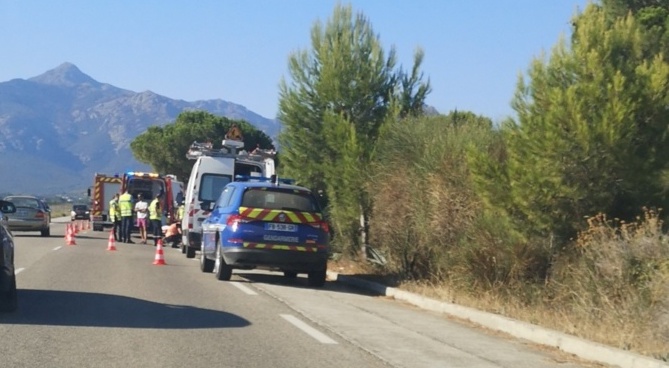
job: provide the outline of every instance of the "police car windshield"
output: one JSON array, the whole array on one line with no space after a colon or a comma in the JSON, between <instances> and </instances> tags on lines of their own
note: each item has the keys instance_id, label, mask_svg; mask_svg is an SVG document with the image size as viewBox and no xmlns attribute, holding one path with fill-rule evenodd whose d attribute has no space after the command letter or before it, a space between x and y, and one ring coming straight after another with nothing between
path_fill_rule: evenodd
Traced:
<instances>
[{"instance_id":1,"label":"police car windshield","mask_svg":"<svg viewBox=\"0 0 669 368\"><path fill-rule=\"evenodd\" d=\"M246 207L250 207L291 211L314 212L319 212L318 206L314 199L309 193L300 191L286 190L263 188L249 188L244 194L242 201L242 206Z\"/></svg>"}]
</instances>

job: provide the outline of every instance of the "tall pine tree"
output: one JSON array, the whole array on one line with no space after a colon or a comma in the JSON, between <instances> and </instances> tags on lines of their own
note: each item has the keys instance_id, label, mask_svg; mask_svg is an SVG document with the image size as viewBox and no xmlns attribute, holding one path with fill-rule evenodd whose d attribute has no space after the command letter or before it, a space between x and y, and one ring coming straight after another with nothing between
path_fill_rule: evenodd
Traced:
<instances>
[{"instance_id":1,"label":"tall pine tree","mask_svg":"<svg viewBox=\"0 0 669 368\"><path fill-rule=\"evenodd\" d=\"M653 35L631 15L611 19L605 8L589 4L584 13L576 17L571 48L562 41L555 47L548 62L536 58L528 71L529 83L520 78L513 106L518 115L518 121L509 121L502 129L506 147L505 158L499 171L490 163L478 166L479 181L487 190L488 202L539 234L554 233L566 241L584 222L582 217L604 212L612 217L631 218L645 205L668 205L660 178L667 168L669 153L667 138L669 119L669 64L665 63L660 44L653 50L646 41ZM506 193L495 200L492 194L496 191Z\"/></svg>"},{"instance_id":2,"label":"tall pine tree","mask_svg":"<svg viewBox=\"0 0 669 368\"><path fill-rule=\"evenodd\" d=\"M421 50L416 53L414 66L409 75L396 67L395 49L391 49L387 57L368 20L361 13L354 16L351 6L337 5L326 25L316 22L311 32L311 51L302 50L290 56L289 63L290 81L282 80L280 87L279 118L285 126L280 136L283 174L296 178L301 184L327 192L331 217L343 245L352 250L364 247L365 240L357 236L361 233L366 234L371 205L363 185L377 137L384 122L391 114L404 115L417 114L422 111L425 97L430 92L429 83L423 83L419 69L423 56Z\"/></svg>"}]
</instances>

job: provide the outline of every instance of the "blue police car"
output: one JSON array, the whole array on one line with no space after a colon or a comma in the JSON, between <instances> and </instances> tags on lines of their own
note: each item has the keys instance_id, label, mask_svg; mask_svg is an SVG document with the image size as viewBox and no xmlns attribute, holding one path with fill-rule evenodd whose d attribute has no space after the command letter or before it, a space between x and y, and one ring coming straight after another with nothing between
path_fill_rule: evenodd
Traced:
<instances>
[{"instance_id":1,"label":"blue police car","mask_svg":"<svg viewBox=\"0 0 669 368\"><path fill-rule=\"evenodd\" d=\"M294 278L300 273L307 273L309 285L319 287L325 284L330 235L329 228L317 200L310 190L303 187L292 185L292 181L284 179L237 176L235 181L226 185L218 199L213 206L211 214L202 224L202 245L200 267L203 272L214 272L218 280L230 280L233 269L252 269L257 268L282 271L286 277Z\"/></svg>"}]
</instances>

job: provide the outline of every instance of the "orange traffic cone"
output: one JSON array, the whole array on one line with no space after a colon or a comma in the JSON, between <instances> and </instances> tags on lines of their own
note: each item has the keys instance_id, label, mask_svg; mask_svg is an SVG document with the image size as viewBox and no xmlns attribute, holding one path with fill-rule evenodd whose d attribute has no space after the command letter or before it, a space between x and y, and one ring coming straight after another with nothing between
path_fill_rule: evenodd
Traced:
<instances>
[{"instance_id":1,"label":"orange traffic cone","mask_svg":"<svg viewBox=\"0 0 669 368\"><path fill-rule=\"evenodd\" d=\"M67 244L70 234L70 227L71 225L69 223L67 224L66 225L64 238Z\"/></svg>"},{"instance_id":2,"label":"orange traffic cone","mask_svg":"<svg viewBox=\"0 0 669 368\"><path fill-rule=\"evenodd\" d=\"M116 251L114 234L113 229L110 233L108 241L108 246L107 250L110 251Z\"/></svg>"},{"instance_id":3,"label":"orange traffic cone","mask_svg":"<svg viewBox=\"0 0 669 368\"><path fill-rule=\"evenodd\" d=\"M158 239L156 247L156 251L154 260L153 264L156 265L166 265L164 258L163 249L162 239Z\"/></svg>"},{"instance_id":4,"label":"orange traffic cone","mask_svg":"<svg viewBox=\"0 0 669 368\"><path fill-rule=\"evenodd\" d=\"M76 245L75 238L75 233L71 225L70 224L67 228L66 233L66 245L70 246L71 245Z\"/></svg>"}]
</instances>

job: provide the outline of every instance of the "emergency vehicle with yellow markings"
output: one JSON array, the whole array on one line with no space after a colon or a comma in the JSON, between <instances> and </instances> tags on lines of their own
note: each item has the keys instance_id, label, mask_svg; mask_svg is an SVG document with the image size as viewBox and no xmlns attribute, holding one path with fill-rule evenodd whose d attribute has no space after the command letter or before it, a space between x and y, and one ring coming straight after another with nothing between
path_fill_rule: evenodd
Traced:
<instances>
[{"instance_id":1,"label":"emergency vehicle with yellow markings","mask_svg":"<svg viewBox=\"0 0 669 368\"><path fill-rule=\"evenodd\" d=\"M170 174L164 175L153 172L128 171L124 173L121 182L121 193L128 191L133 198L133 203L136 203L138 195L142 194L143 200L150 204L157 195L162 195L160 202L163 224L168 224L174 222L177 215L176 210L177 206L178 194L174 192L178 186L173 185L178 183L176 176ZM152 231L150 222L148 232Z\"/></svg>"},{"instance_id":2,"label":"emergency vehicle with yellow markings","mask_svg":"<svg viewBox=\"0 0 669 368\"><path fill-rule=\"evenodd\" d=\"M113 224L110 220L109 215L109 203L115 194L120 192L122 179L119 175L111 175L96 173L94 176L93 186L88 191L88 196L91 197L91 215L93 230L96 231L103 231L104 228L113 226Z\"/></svg>"},{"instance_id":3,"label":"emergency vehicle with yellow markings","mask_svg":"<svg viewBox=\"0 0 669 368\"><path fill-rule=\"evenodd\" d=\"M222 142L221 148L214 148L211 142L202 143L194 142L190 147L186 155L188 159L195 160L187 184L184 199L184 216L181 223L182 235L182 253L185 253L187 258L194 258L197 250L201 248L201 224L209 215L211 211L211 206L219 197L225 185L233 181L235 175L261 176L268 177L275 174L274 150L256 149L250 152L245 152L242 134L231 129Z\"/></svg>"},{"instance_id":4,"label":"emergency vehicle with yellow markings","mask_svg":"<svg viewBox=\"0 0 669 368\"><path fill-rule=\"evenodd\" d=\"M230 280L234 269L248 269L259 268L282 272L285 277L294 278L300 273L306 273L308 285L318 287L323 286L326 279L327 262L329 251L330 229L317 199L308 188L292 185L292 181L261 177L237 176L235 181L226 185L221 195L214 204L212 212L202 225L202 254L200 260L200 267L202 272L214 272L218 280Z\"/></svg>"}]
</instances>

